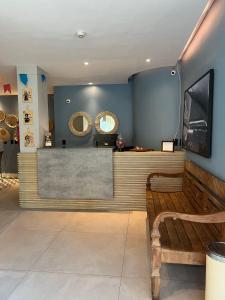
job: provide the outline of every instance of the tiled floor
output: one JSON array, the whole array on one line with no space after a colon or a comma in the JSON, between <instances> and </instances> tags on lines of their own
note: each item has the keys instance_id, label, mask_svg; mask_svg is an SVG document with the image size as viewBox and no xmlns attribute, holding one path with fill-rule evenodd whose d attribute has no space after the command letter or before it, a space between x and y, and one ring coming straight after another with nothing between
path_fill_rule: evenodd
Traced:
<instances>
[{"instance_id":1,"label":"tiled floor","mask_svg":"<svg viewBox=\"0 0 225 300\"><path fill-rule=\"evenodd\" d=\"M150 266L146 235L146 214L142 212L100 213L24 211L17 207L18 185L0 192L0 300L118 300L150 300L150 282L149 278ZM162 267L162 278L161 299L170 300L204 300L204 269L198 267L170 266Z\"/></svg>"}]
</instances>

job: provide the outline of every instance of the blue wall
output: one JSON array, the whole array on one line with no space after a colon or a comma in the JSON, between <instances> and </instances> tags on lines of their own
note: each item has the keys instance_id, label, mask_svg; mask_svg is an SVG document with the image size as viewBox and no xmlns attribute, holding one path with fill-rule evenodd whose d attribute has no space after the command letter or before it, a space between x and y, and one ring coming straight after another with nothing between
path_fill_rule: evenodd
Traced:
<instances>
[{"instance_id":1,"label":"blue wall","mask_svg":"<svg viewBox=\"0 0 225 300\"><path fill-rule=\"evenodd\" d=\"M54 121L54 96L53 94L49 94L48 97L48 109L49 117L49 121Z\"/></svg>"},{"instance_id":2,"label":"blue wall","mask_svg":"<svg viewBox=\"0 0 225 300\"><path fill-rule=\"evenodd\" d=\"M12 145L10 141L8 141L7 144L4 144L4 152L2 160L2 171L8 173L17 173L17 154L19 151L19 145L13 143ZM16 96L0 96L0 110L1 110L8 114L14 114L18 116L18 97ZM1 127L5 127L10 133L12 137L13 134L15 129L12 129L7 126L3 121L0 125Z\"/></svg>"},{"instance_id":3,"label":"blue wall","mask_svg":"<svg viewBox=\"0 0 225 300\"><path fill-rule=\"evenodd\" d=\"M182 62L183 91L187 88L207 71L211 68L214 68L215 72L214 95L213 120L212 149L212 157L208 159L192 153L188 153L188 158L192 160L210 172L225 180L225 0L218 0L214 4L210 13L185 56Z\"/></svg>"},{"instance_id":4,"label":"blue wall","mask_svg":"<svg viewBox=\"0 0 225 300\"><path fill-rule=\"evenodd\" d=\"M134 76L132 80L133 104L134 130L134 139L135 145L154 148L155 149L160 149L162 140L169 140L173 139L178 125L179 115L179 81L178 76L171 76L171 67L167 67L163 68L155 69L148 71L142 72Z\"/></svg>"},{"instance_id":5,"label":"blue wall","mask_svg":"<svg viewBox=\"0 0 225 300\"><path fill-rule=\"evenodd\" d=\"M70 146L83 145L88 146L93 145L93 136L96 132L94 126L91 133L84 137L77 137L71 133L68 127L68 121L71 115L75 112L84 111L90 114L93 120L93 124L98 113L105 111L110 111L116 114L120 122L120 126L119 131L126 140L128 144L132 144L133 131L132 112L131 89L129 84L116 85L82 86L63 86L55 87L54 92L54 102L55 124L55 134L56 146L60 146L62 138L63 139L67 140L67 145ZM70 104L65 103L65 99L72 99Z\"/></svg>"}]
</instances>

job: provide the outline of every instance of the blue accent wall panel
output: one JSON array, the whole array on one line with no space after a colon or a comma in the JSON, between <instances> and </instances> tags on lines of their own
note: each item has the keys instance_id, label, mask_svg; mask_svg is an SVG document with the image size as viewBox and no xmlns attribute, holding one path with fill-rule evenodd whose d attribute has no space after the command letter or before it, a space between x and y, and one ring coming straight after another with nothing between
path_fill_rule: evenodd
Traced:
<instances>
[{"instance_id":1,"label":"blue accent wall panel","mask_svg":"<svg viewBox=\"0 0 225 300\"><path fill-rule=\"evenodd\" d=\"M157 150L161 149L161 140L169 140L173 139L178 125L179 117L179 80L178 76L171 76L171 67L166 67L164 68L155 69L148 71L142 72L134 76L132 80L133 104L134 130L134 137L135 145L150 147Z\"/></svg>"},{"instance_id":2,"label":"blue accent wall panel","mask_svg":"<svg viewBox=\"0 0 225 300\"><path fill-rule=\"evenodd\" d=\"M54 103L55 125L55 131L56 145L61 147L61 142L64 138L69 146L89 146L93 145L93 136L96 132L94 125L95 118L97 114L103 111L110 111L116 114L120 122L120 126L119 131L125 139L129 145L132 144L133 130L132 112L131 89L130 84L117 84L113 85L85 86L59 86L54 88ZM68 124L69 119L72 114L80 111L88 112L93 120L93 129L91 133L83 137L78 137L72 134L69 129ZM70 99L72 103L67 104L65 99Z\"/></svg>"},{"instance_id":3,"label":"blue accent wall panel","mask_svg":"<svg viewBox=\"0 0 225 300\"><path fill-rule=\"evenodd\" d=\"M182 65L182 73L183 81L182 79L183 90L187 89L195 81L210 69L213 68L215 72L214 91L213 121L212 142L212 155L210 159L205 158L199 155L189 152L187 157L215 175L225 180L225 37L225 0L218 0L213 6L210 14L207 18L205 24L203 24L203 30L200 30L189 50L183 60Z\"/></svg>"}]
</instances>

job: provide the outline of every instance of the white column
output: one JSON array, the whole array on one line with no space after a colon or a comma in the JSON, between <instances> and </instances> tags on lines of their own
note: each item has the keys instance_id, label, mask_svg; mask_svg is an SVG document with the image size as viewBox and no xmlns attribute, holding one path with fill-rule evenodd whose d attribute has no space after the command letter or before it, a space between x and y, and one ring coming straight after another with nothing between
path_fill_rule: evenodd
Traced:
<instances>
[{"instance_id":1,"label":"white column","mask_svg":"<svg viewBox=\"0 0 225 300\"><path fill-rule=\"evenodd\" d=\"M48 108L48 98L47 77L45 72L36 65L25 65L21 66L17 66L17 79L18 97L19 119L20 141L20 152L36 152L37 148L43 147L44 143L44 135L46 131L49 131ZM28 78L28 81L26 85L23 84L20 79L20 74L27 74ZM46 80L43 81L41 75L45 75ZM27 113L26 120L25 119L25 113ZM27 97L24 95L27 94Z\"/></svg>"}]
</instances>

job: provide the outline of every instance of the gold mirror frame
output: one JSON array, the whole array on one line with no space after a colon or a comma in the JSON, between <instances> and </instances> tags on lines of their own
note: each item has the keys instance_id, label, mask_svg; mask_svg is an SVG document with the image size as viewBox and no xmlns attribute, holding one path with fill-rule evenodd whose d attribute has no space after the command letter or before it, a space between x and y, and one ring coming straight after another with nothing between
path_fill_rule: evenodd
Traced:
<instances>
[{"instance_id":1,"label":"gold mirror frame","mask_svg":"<svg viewBox=\"0 0 225 300\"><path fill-rule=\"evenodd\" d=\"M7 126L11 128L15 128L17 127L18 119L16 115L12 114L8 114L7 116L6 114L5 122Z\"/></svg>"},{"instance_id":2,"label":"gold mirror frame","mask_svg":"<svg viewBox=\"0 0 225 300\"><path fill-rule=\"evenodd\" d=\"M86 135L91 131L92 127L92 119L90 115L85 112L77 112L73 114L72 114L69 120L68 125L70 130L74 135L79 136L81 137ZM81 116L82 116L86 118L88 123L88 126L86 130L82 132L79 131L75 129L73 125L74 119Z\"/></svg>"},{"instance_id":3,"label":"gold mirror frame","mask_svg":"<svg viewBox=\"0 0 225 300\"><path fill-rule=\"evenodd\" d=\"M119 127L119 121L116 115L113 113L109 111L105 111L100 113L96 116L95 123L95 127L98 132L102 134L114 134L118 131ZM111 116L114 120L115 124L114 128L111 131L107 132L103 131L100 127L100 121L102 117L106 116L107 115Z\"/></svg>"},{"instance_id":4,"label":"gold mirror frame","mask_svg":"<svg viewBox=\"0 0 225 300\"><path fill-rule=\"evenodd\" d=\"M6 115L4 111L0 111L0 122L3 122L5 119Z\"/></svg>"}]
</instances>

